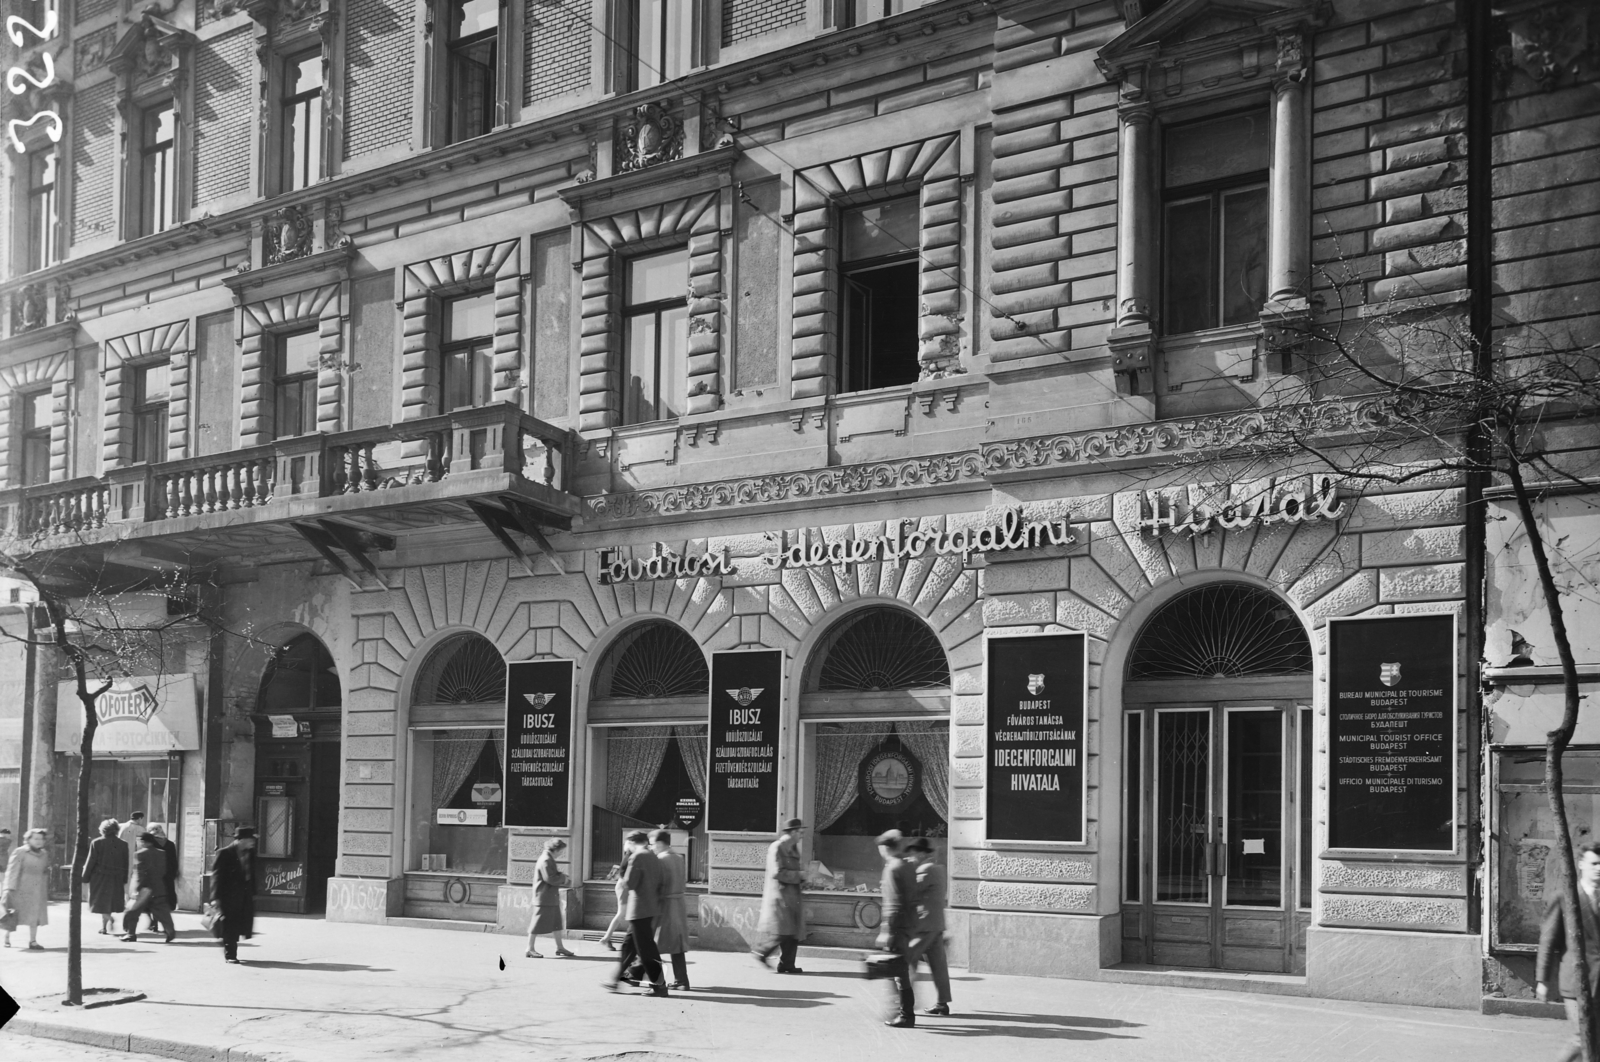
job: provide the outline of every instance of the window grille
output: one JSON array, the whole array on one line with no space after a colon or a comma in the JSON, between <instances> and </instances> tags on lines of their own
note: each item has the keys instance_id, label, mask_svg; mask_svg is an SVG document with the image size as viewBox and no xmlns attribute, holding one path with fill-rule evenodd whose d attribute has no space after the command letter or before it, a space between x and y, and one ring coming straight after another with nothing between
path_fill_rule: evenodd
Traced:
<instances>
[{"instance_id":1,"label":"window grille","mask_svg":"<svg viewBox=\"0 0 1600 1062\"><path fill-rule=\"evenodd\" d=\"M871 608L846 619L823 643L815 688L822 691L871 691L938 688L950 686L949 666L942 647L935 635L920 619L894 608Z\"/></svg>"},{"instance_id":2,"label":"window grille","mask_svg":"<svg viewBox=\"0 0 1600 1062\"><path fill-rule=\"evenodd\" d=\"M1305 631L1291 609L1268 591L1235 584L1217 584L1189 590L1171 601L1147 622L1137 638L1128 668L1128 679L1207 678L1303 674L1311 672L1311 647Z\"/></svg>"},{"instance_id":3,"label":"window grille","mask_svg":"<svg viewBox=\"0 0 1600 1062\"><path fill-rule=\"evenodd\" d=\"M462 634L449 639L434 649L423 665L417 681L414 704L456 705L503 702L505 695L506 665L498 651L486 638L476 634Z\"/></svg>"},{"instance_id":4,"label":"window grille","mask_svg":"<svg viewBox=\"0 0 1600 1062\"><path fill-rule=\"evenodd\" d=\"M610 649L597 677L598 696L602 698L656 698L707 694L709 690L709 671L702 650L692 637L674 624L651 621L627 633Z\"/></svg>"}]
</instances>

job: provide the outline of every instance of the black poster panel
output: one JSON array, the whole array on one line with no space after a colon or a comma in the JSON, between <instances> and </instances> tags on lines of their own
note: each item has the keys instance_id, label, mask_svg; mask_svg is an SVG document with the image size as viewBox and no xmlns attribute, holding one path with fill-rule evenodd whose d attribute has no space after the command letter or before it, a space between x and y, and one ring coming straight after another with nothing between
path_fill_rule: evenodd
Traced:
<instances>
[{"instance_id":1,"label":"black poster panel","mask_svg":"<svg viewBox=\"0 0 1600 1062\"><path fill-rule=\"evenodd\" d=\"M987 835L989 839L1084 843L1086 787L1084 725L1085 718L1086 636L1082 634L1049 635L989 638L987 645Z\"/></svg>"},{"instance_id":2,"label":"black poster panel","mask_svg":"<svg viewBox=\"0 0 1600 1062\"><path fill-rule=\"evenodd\" d=\"M571 770L572 697L574 664L569 660L513 662L508 665L503 802L503 824L518 827L568 828L569 824L569 797Z\"/></svg>"},{"instance_id":3,"label":"black poster panel","mask_svg":"<svg viewBox=\"0 0 1600 1062\"><path fill-rule=\"evenodd\" d=\"M777 772L782 700L783 656L781 650L723 651L713 654L711 673L707 830L714 832L773 832L777 824L778 792Z\"/></svg>"},{"instance_id":4,"label":"black poster panel","mask_svg":"<svg viewBox=\"0 0 1600 1062\"><path fill-rule=\"evenodd\" d=\"M1454 848L1455 623L1453 615L1418 615L1329 621L1330 665L1329 846L1337 849L1448 851Z\"/></svg>"}]
</instances>

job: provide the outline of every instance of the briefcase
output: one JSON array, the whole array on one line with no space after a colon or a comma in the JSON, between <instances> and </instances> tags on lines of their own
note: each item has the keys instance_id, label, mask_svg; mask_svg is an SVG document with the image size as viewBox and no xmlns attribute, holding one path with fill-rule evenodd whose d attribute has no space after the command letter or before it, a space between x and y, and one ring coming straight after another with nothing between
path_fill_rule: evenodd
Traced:
<instances>
[{"instance_id":1,"label":"briefcase","mask_svg":"<svg viewBox=\"0 0 1600 1062\"><path fill-rule=\"evenodd\" d=\"M877 980L903 976L906 972L906 963L904 957L897 953L879 953L867 957L864 961L863 977L868 980Z\"/></svg>"}]
</instances>

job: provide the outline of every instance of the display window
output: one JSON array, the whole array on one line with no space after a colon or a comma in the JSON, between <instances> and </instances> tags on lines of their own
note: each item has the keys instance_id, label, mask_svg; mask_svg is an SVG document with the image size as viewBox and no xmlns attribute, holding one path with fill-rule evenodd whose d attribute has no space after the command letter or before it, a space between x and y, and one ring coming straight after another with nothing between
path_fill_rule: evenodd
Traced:
<instances>
[{"instance_id":1,"label":"display window","mask_svg":"<svg viewBox=\"0 0 1600 1062\"><path fill-rule=\"evenodd\" d=\"M604 784L601 803L593 808L591 824L592 875L597 878L609 878L622 861L622 837L631 830L668 828L689 832L689 881L702 883L707 879L708 855L704 815L706 787L708 728L704 723L669 726L604 727L595 729L595 760Z\"/></svg>"},{"instance_id":2,"label":"display window","mask_svg":"<svg viewBox=\"0 0 1600 1062\"><path fill-rule=\"evenodd\" d=\"M419 869L494 876L505 874L507 866L507 833L501 826L503 727L464 729L417 729L412 731L412 753L416 778L427 785L427 807L433 812L420 822L416 840L422 857Z\"/></svg>"},{"instance_id":3,"label":"display window","mask_svg":"<svg viewBox=\"0 0 1600 1062\"><path fill-rule=\"evenodd\" d=\"M1557 833L1544 784L1544 748L1534 746L1499 749L1493 759L1495 770L1495 824L1491 834L1495 846L1494 907L1494 947L1504 951L1534 951L1538 947L1541 919L1559 881ZM1575 856L1582 845L1591 841L1594 824L1600 821L1600 748L1569 748L1562 758L1564 802Z\"/></svg>"}]
</instances>

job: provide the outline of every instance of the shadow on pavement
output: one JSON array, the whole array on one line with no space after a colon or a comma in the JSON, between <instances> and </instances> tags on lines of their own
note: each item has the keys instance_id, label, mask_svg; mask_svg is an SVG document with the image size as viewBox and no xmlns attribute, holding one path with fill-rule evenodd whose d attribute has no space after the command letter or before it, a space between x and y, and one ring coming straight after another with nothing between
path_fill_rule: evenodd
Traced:
<instances>
[{"instance_id":1,"label":"shadow on pavement","mask_svg":"<svg viewBox=\"0 0 1600 1062\"><path fill-rule=\"evenodd\" d=\"M979 1011L969 1015L956 1015L962 1018L978 1018L1064 1027L1107 1028L1142 1028L1144 1024L1115 1019L1081 1016L1067 1016L1020 1014L1001 1012Z\"/></svg>"},{"instance_id":2,"label":"shadow on pavement","mask_svg":"<svg viewBox=\"0 0 1600 1062\"><path fill-rule=\"evenodd\" d=\"M242 965L253 968L281 969L330 972L394 972L389 968L372 967L363 964L320 962L302 962L245 958Z\"/></svg>"},{"instance_id":3,"label":"shadow on pavement","mask_svg":"<svg viewBox=\"0 0 1600 1062\"><path fill-rule=\"evenodd\" d=\"M719 986L697 986L692 991L693 995L711 994L715 993L734 996L748 996L760 999L814 1001L826 999L844 999L849 997L837 993Z\"/></svg>"}]
</instances>

